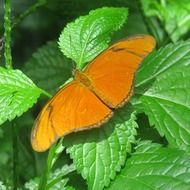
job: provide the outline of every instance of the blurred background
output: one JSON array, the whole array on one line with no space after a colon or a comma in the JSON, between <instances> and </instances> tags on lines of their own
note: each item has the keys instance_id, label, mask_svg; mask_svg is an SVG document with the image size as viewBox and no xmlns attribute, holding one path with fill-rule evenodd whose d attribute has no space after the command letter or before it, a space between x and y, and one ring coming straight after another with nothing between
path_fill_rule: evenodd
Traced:
<instances>
[{"instance_id":1,"label":"blurred background","mask_svg":"<svg viewBox=\"0 0 190 190\"><path fill-rule=\"evenodd\" d=\"M46 1L42 0L46 2L30 15L28 16L21 22L15 28L12 35L12 42L14 62L15 67L22 67L24 63L31 55L37 48L44 44L48 41L58 39L60 33L66 24L79 16L87 14L90 10L105 6L114 6L119 7L123 6L129 8L129 19L128 25L130 25L126 31L124 35L127 36L128 34L141 33L145 33L146 29L141 16L137 1L113 0L98 0L90 2L86 0L48 0ZM21 13L34 4L37 1L31 0L12 0L12 19L13 23ZM0 14L1 18L0 22L3 23L3 3L1 0L0 7ZM3 34L2 24L1 27L1 37ZM115 35L119 38L119 34Z\"/></svg>"}]
</instances>

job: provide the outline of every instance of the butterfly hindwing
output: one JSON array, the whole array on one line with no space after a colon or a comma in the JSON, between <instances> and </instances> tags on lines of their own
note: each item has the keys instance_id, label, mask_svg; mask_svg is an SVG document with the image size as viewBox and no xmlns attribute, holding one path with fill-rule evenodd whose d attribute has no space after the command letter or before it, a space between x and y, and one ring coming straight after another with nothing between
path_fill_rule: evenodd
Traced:
<instances>
[{"instance_id":1,"label":"butterfly hindwing","mask_svg":"<svg viewBox=\"0 0 190 190\"><path fill-rule=\"evenodd\" d=\"M65 87L57 92L57 94L48 102L39 115L36 121L32 131L31 140L33 148L37 151L43 151L49 148L51 144L53 144L58 138L74 131L78 131L83 129L87 129L93 127L97 127L105 121L112 115L112 111L94 94L86 87L82 84L74 80Z\"/></svg>"}]
</instances>

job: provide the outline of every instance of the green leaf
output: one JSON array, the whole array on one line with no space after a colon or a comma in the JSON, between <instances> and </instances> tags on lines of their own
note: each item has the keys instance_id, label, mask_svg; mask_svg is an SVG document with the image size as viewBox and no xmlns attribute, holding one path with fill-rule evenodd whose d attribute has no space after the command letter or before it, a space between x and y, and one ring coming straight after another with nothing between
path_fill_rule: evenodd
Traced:
<instances>
[{"instance_id":1,"label":"green leaf","mask_svg":"<svg viewBox=\"0 0 190 190\"><path fill-rule=\"evenodd\" d=\"M66 165L61 168L54 171L50 176L48 182L47 188L53 190L58 190L62 189L65 190L70 188L72 187L67 187L66 185L69 179L64 177L65 176L70 173L74 171L75 169L74 165L69 165L71 166Z\"/></svg>"},{"instance_id":2,"label":"green leaf","mask_svg":"<svg viewBox=\"0 0 190 190\"><path fill-rule=\"evenodd\" d=\"M51 41L37 50L27 62L25 66L24 70L29 77L40 87L51 93L55 93L55 92L59 87L60 86L71 77L72 65L73 64L69 63L68 59L63 56L58 47L58 45L55 41Z\"/></svg>"},{"instance_id":3,"label":"green leaf","mask_svg":"<svg viewBox=\"0 0 190 190\"><path fill-rule=\"evenodd\" d=\"M174 44L170 44L166 46L163 48L161 48L157 51L155 51L148 56L143 62L140 67L137 73L135 80L135 92L140 93L140 94L150 86L154 82L155 78L159 77L161 74L167 72L170 68L174 67L178 67L180 65L184 65L184 66L188 64L190 59L190 40L188 40L184 42L179 42Z\"/></svg>"},{"instance_id":4,"label":"green leaf","mask_svg":"<svg viewBox=\"0 0 190 190\"><path fill-rule=\"evenodd\" d=\"M158 190L156 189L163 190L190 190L190 155L181 150L166 148L164 148L157 144L152 144L149 142L143 142L137 149L135 153L132 154L131 158L127 160L126 164L121 173L117 175L116 179L112 182L110 186L107 190L114 190L118 189L127 190L134 190L134 188L140 190Z\"/></svg>"},{"instance_id":5,"label":"green leaf","mask_svg":"<svg viewBox=\"0 0 190 190\"><path fill-rule=\"evenodd\" d=\"M1 67L0 68L0 119L0 124L1 124L7 120L11 120L15 118L16 116L20 116L21 115L31 107L37 100L37 99L42 91L37 87L35 85L32 81L19 70L7 70Z\"/></svg>"},{"instance_id":6,"label":"green leaf","mask_svg":"<svg viewBox=\"0 0 190 190\"><path fill-rule=\"evenodd\" d=\"M113 32L118 30L125 23L127 18L128 12L126 8L113 8L103 7L105 8L100 8L90 12L89 15L80 17L73 22L68 24L64 29L60 36L59 41L59 45L61 50L63 54L75 61L77 65L77 68L82 69L86 63L90 61L94 58L101 52L108 47L108 43L111 41L110 37Z\"/></svg>"},{"instance_id":7,"label":"green leaf","mask_svg":"<svg viewBox=\"0 0 190 190\"><path fill-rule=\"evenodd\" d=\"M142 113L144 109L142 103L139 98L143 95L146 90L150 88L155 79L161 75L163 73L167 72L170 68L175 67L179 65L185 65L188 61L188 57L190 54L190 49L189 51L190 44L190 40L185 41L187 42L179 42L175 44L170 44L164 47L162 47L157 51L152 52L149 56L145 58L145 59L138 70L135 79L135 95L137 96L132 96L130 101L138 112Z\"/></svg>"},{"instance_id":8,"label":"green leaf","mask_svg":"<svg viewBox=\"0 0 190 190\"><path fill-rule=\"evenodd\" d=\"M75 165L78 172L82 174L83 178L87 180L88 188L90 190L101 190L105 186L109 186L110 180L114 178L116 174L116 171L120 171L122 165L124 165L126 159L127 153L131 151L131 143L135 143L135 138L137 125L135 119L134 113L131 113L131 109L129 105L127 105L121 109L116 112L114 117L106 124L105 124L100 128L69 135L64 140L64 144L67 148L67 151L70 155L73 160Z\"/></svg>"},{"instance_id":9,"label":"green leaf","mask_svg":"<svg viewBox=\"0 0 190 190\"><path fill-rule=\"evenodd\" d=\"M69 179L66 177L65 176L71 172L75 170L75 169L74 165L69 165L71 166L65 165L62 168L58 169L57 169L51 173L48 180L48 184L46 188L50 190L73 190L75 189L67 185L67 183ZM39 177L34 178L36 179L31 179L29 182L25 183L25 188L29 190L38 190L39 178Z\"/></svg>"},{"instance_id":10,"label":"green leaf","mask_svg":"<svg viewBox=\"0 0 190 190\"><path fill-rule=\"evenodd\" d=\"M147 59L145 61L139 71L137 76L136 87L136 93L141 96L139 98L143 105L145 113L148 115L149 119L151 125L155 125L156 128L163 137L164 134L166 138L171 146L181 149L189 151L190 149L190 125L189 127L190 119L190 76L190 41L187 41L168 46L159 50L158 52L153 54Z\"/></svg>"},{"instance_id":11,"label":"green leaf","mask_svg":"<svg viewBox=\"0 0 190 190\"><path fill-rule=\"evenodd\" d=\"M149 116L150 124L154 124L157 129L161 135L165 135L166 138L171 145L178 148L190 151L190 125L189 127L190 121L190 81L190 65L182 67L180 66L167 72L155 80L155 81L151 88L141 97L141 101L143 102L145 113Z\"/></svg>"},{"instance_id":12,"label":"green leaf","mask_svg":"<svg viewBox=\"0 0 190 190\"><path fill-rule=\"evenodd\" d=\"M149 17L155 16L161 21L165 28L165 29L170 37L171 37L172 41L176 42L179 39L190 30L190 2L189 0L177 1L179 0L165 1L159 1L145 0L141 0L141 2L145 15Z\"/></svg>"}]
</instances>

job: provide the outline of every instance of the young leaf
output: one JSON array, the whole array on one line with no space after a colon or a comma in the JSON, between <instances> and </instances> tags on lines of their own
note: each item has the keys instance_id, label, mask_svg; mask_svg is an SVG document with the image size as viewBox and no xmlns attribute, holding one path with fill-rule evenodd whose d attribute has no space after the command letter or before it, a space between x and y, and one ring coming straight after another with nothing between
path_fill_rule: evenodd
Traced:
<instances>
[{"instance_id":1,"label":"young leaf","mask_svg":"<svg viewBox=\"0 0 190 190\"><path fill-rule=\"evenodd\" d=\"M86 63L90 61L94 58L101 52L108 47L108 43L111 41L110 37L112 33L120 28L125 23L127 18L128 12L126 8L112 8L104 7L106 8L101 8L90 12L89 15L80 17L73 22L68 24L64 29L60 36L59 41L59 45L62 52L69 58L70 58L76 62L77 68L82 69Z\"/></svg>"},{"instance_id":2,"label":"young leaf","mask_svg":"<svg viewBox=\"0 0 190 190\"><path fill-rule=\"evenodd\" d=\"M144 63L140 69L137 76L136 90L137 94L141 95L139 100L143 103L144 111L148 115L151 125L154 125L161 135L165 135L167 139L171 146L177 147L184 150L190 150L190 126L189 128L190 119L189 114L190 116L190 85L190 41L182 42L175 45L170 45L160 50L156 53L152 54ZM143 88L145 91L144 93Z\"/></svg>"},{"instance_id":3,"label":"young leaf","mask_svg":"<svg viewBox=\"0 0 190 190\"><path fill-rule=\"evenodd\" d=\"M73 172L75 169L74 165L69 165L71 166L66 165L61 168L56 170L51 174L53 175L50 175L50 178L48 182L47 189L58 190L62 189L64 190L71 189L70 185L69 187L66 186L69 179L64 177L65 176L71 172Z\"/></svg>"},{"instance_id":4,"label":"young leaf","mask_svg":"<svg viewBox=\"0 0 190 190\"><path fill-rule=\"evenodd\" d=\"M179 39L185 34L187 33L190 28L190 13L189 15L190 7L190 2L189 0L177 1L179 0L165 1L158 2L160 1L145 0L141 0L141 2L145 16L151 17L155 16L161 21L165 28L168 34L171 38L173 42L175 42Z\"/></svg>"},{"instance_id":5,"label":"young leaf","mask_svg":"<svg viewBox=\"0 0 190 190\"><path fill-rule=\"evenodd\" d=\"M78 172L82 174L83 178L87 180L88 188L90 190L102 190L104 186L109 186L110 180L114 178L116 174L116 171L120 171L121 167L125 162L127 153L131 151L131 143L135 142L136 129L137 125L135 121L135 117L130 108L128 104L124 107L116 112L115 116L106 124L100 128L88 131L84 131L79 134L72 134L64 139L65 146L67 147L67 151L70 155L73 160L75 165Z\"/></svg>"},{"instance_id":6,"label":"young leaf","mask_svg":"<svg viewBox=\"0 0 190 190\"><path fill-rule=\"evenodd\" d=\"M55 92L58 88L60 86L67 80L71 77L72 65L73 64L69 63L68 59L63 56L58 47L58 45L55 41L51 41L37 50L33 55L27 62L24 69L25 73L40 87L51 93L55 93Z\"/></svg>"},{"instance_id":7,"label":"young leaf","mask_svg":"<svg viewBox=\"0 0 190 190\"><path fill-rule=\"evenodd\" d=\"M0 124L1 124L7 120L11 120L15 118L16 116L20 116L21 115L31 107L37 100L41 92L41 90L37 87L36 87L32 81L19 70L7 70L1 67L0 68L0 119Z\"/></svg>"},{"instance_id":8,"label":"young leaf","mask_svg":"<svg viewBox=\"0 0 190 190\"><path fill-rule=\"evenodd\" d=\"M121 173L117 175L116 179L112 182L110 186L107 190L117 190L115 189L130 190L139 189L154 190L152 189L167 190L189 190L190 186L190 155L182 151L176 149L164 148L159 145L155 144L151 144L150 142L145 141L137 148L136 152L132 154L131 158L127 160L126 164Z\"/></svg>"}]
</instances>

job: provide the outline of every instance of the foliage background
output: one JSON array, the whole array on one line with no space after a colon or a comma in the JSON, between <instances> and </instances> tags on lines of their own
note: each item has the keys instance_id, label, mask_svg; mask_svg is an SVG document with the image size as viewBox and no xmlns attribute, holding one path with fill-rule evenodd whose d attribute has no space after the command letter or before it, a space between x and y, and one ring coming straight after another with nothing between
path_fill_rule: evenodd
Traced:
<instances>
[{"instance_id":1,"label":"foliage background","mask_svg":"<svg viewBox=\"0 0 190 190\"><path fill-rule=\"evenodd\" d=\"M160 12L152 11L143 13L141 2L137 0L98 0L94 1L80 0L42 0L43 5L38 8L15 27L12 34L12 53L14 64L14 68L18 68L25 72L30 76L30 73L27 64L33 53L38 48L46 44L48 41L57 40L62 30L68 22L70 22L79 16L88 14L89 11L103 6L128 7L129 11L129 16L127 24L119 31L114 34L113 41L120 39L127 36L142 33L152 33L157 37L158 47L170 42L174 42L180 39L188 39L190 35L188 31L178 39L175 34L175 32L170 34L170 26L165 28L164 24L168 22L166 18L169 17L160 7ZM15 177L19 187L24 189L23 184L28 189L33 186L27 183L29 180L41 175L44 170L45 164L47 157L47 153L37 154L31 148L29 140L30 132L32 124L42 106L47 99L45 98L41 98L38 104L15 121L20 124L17 128L18 134L16 141L12 138L13 132L11 124L7 121L0 129L0 179L7 187L12 186L12 179ZM137 120L142 127L138 129L138 135L143 140L152 140L155 142L160 143L166 146L167 142L165 138L160 136L156 130L148 127L150 126L146 114L139 114ZM76 173L72 167L66 168L67 169L61 167L65 164L70 165L72 162L68 155L64 150L61 156L65 159L59 159L54 168L57 169L62 169L67 171L71 170L69 185L82 190L87 188L85 182L80 175ZM25 0L12 0L12 21L14 22L22 12L35 3L37 1ZM55 92L56 88L69 78L69 73L64 79L55 84L52 83L46 90L52 93ZM3 3L1 0L0 5L0 22L3 23ZM0 36L3 36L3 25L1 24L0 27ZM4 65L3 55L0 56L0 64ZM46 87L48 79L47 78L41 85ZM18 176L14 176L14 166L18 172L17 171ZM150 1L144 1L145 10L146 8L146 4ZM16 149L16 160L13 153ZM41 72L49 72L49 70L45 71L42 68ZM151 14L154 18L148 19ZM55 45L50 42L51 46ZM154 17L158 15L158 19ZM158 34L154 34L156 30Z\"/></svg>"}]
</instances>

